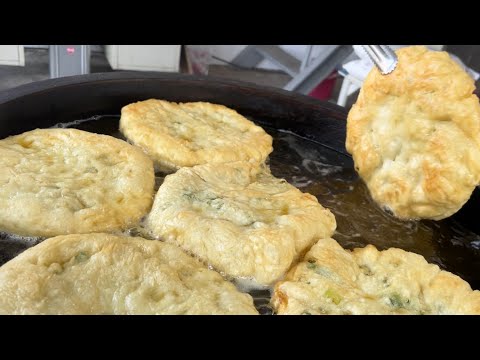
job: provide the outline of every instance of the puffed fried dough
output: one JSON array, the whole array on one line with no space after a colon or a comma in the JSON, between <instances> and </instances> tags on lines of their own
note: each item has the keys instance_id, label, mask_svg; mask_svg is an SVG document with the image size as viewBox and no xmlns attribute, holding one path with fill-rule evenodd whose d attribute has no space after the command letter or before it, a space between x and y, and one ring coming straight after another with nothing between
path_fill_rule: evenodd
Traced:
<instances>
[{"instance_id":1,"label":"puffed fried dough","mask_svg":"<svg viewBox=\"0 0 480 360\"><path fill-rule=\"evenodd\" d=\"M437 265L429 264L422 256L396 248L379 251L372 245L350 251L343 249L334 239L323 239L313 246L302 262L292 268L284 280L275 285L272 303L278 314L351 314L358 315L389 314L480 314L480 292L472 290L466 282L457 276L439 269Z\"/></svg>"},{"instance_id":2,"label":"puffed fried dough","mask_svg":"<svg viewBox=\"0 0 480 360\"><path fill-rule=\"evenodd\" d=\"M71 233L108 232L121 230L135 225L149 210L153 201L154 181L153 163L141 150L121 140L108 136L95 134L75 129L38 129L0 140L0 230L20 235L45 237Z\"/></svg>"},{"instance_id":3,"label":"puffed fried dough","mask_svg":"<svg viewBox=\"0 0 480 360\"><path fill-rule=\"evenodd\" d=\"M144 149L152 158L161 169L177 169L184 166L191 166L207 163L218 163L242 160L262 163L272 150L272 138L264 130L235 111L224 106L205 102L177 103L160 100L152 99L138 102L123 107L120 122L120 130L128 140Z\"/></svg>"},{"instance_id":4,"label":"puffed fried dough","mask_svg":"<svg viewBox=\"0 0 480 360\"><path fill-rule=\"evenodd\" d=\"M382 206L390 209L398 217L404 219L424 218L437 220L448 217L458 211L469 198L475 187L480 181L480 104L474 93L474 80L445 52L432 52L421 45L398 50L398 67L389 75L381 75L377 69L373 69L365 80L356 104L352 108L348 115L346 149L353 155L356 168L367 185L374 200Z\"/></svg>"},{"instance_id":5,"label":"puffed fried dough","mask_svg":"<svg viewBox=\"0 0 480 360\"><path fill-rule=\"evenodd\" d=\"M175 174L168 175L156 195L152 209L146 220L146 226L153 236L175 243L211 265L217 270L234 277L249 279L258 285L268 285L279 279L289 268L298 255L307 250L316 239L331 236L336 226L335 218L329 210L322 207L314 196L300 191L282 179L274 178L267 169L245 162L236 162L223 164L207 164L178 170Z\"/></svg>"},{"instance_id":6,"label":"puffed fried dough","mask_svg":"<svg viewBox=\"0 0 480 360\"><path fill-rule=\"evenodd\" d=\"M233 284L226 281L217 273L209 269L174 245L139 238L117 236L106 234L63 235L48 239L36 246L27 250L0 268L0 314L258 314L249 295L238 292Z\"/></svg>"}]
</instances>

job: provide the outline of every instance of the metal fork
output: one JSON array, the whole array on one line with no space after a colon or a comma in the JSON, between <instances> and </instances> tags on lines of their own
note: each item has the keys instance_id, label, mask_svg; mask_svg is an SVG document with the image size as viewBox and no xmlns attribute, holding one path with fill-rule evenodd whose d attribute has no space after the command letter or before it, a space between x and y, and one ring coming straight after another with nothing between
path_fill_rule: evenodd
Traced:
<instances>
[{"instance_id":1,"label":"metal fork","mask_svg":"<svg viewBox=\"0 0 480 360\"><path fill-rule=\"evenodd\" d=\"M367 54L377 67L382 74L385 75L389 74L397 67L398 59L395 53L391 48L386 45L361 45Z\"/></svg>"}]
</instances>

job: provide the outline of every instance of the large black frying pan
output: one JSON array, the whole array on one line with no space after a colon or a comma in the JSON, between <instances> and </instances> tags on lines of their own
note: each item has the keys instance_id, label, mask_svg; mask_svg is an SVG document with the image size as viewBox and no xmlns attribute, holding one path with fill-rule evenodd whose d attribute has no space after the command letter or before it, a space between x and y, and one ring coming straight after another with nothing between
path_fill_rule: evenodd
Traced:
<instances>
[{"instance_id":1,"label":"large black frying pan","mask_svg":"<svg viewBox=\"0 0 480 360\"><path fill-rule=\"evenodd\" d=\"M274 138L274 150L270 157L270 165L274 175L284 178L304 191L316 195L321 203L333 211L337 220L338 228L334 238L347 248L360 247L370 243L380 248L397 247L418 253L447 270L457 274L469 282L476 290L480 287L480 221L476 221L480 202L478 190L460 212L448 219L440 221L401 222L381 210L371 201L367 189L354 171L351 157L347 154L344 146L346 111L335 105L281 90L232 81L172 74L118 72L62 78L34 83L0 93L0 138L38 128L47 128L61 123L65 126L71 126L90 131L118 136L118 121L121 107L129 103L150 98L158 98L173 101L205 101L222 104L232 108L264 127ZM39 240L20 239L7 234L0 234L0 265Z\"/></svg>"}]
</instances>

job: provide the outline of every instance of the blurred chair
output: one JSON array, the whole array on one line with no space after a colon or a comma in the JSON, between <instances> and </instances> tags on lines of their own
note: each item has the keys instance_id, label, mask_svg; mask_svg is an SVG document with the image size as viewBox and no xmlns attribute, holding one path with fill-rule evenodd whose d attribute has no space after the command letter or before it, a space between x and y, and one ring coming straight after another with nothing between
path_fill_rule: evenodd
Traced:
<instances>
[{"instance_id":1,"label":"blurred chair","mask_svg":"<svg viewBox=\"0 0 480 360\"><path fill-rule=\"evenodd\" d=\"M309 45L303 59L299 60L285 51L277 45L249 45L237 55L233 61L235 65L248 68L252 68L258 65L263 59L267 59L274 63L293 78L284 86L285 90L293 91L308 95L316 86L329 77L334 70L353 53L352 45ZM319 54L314 58L312 58L313 46L318 46Z\"/></svg>"}]
</instances>

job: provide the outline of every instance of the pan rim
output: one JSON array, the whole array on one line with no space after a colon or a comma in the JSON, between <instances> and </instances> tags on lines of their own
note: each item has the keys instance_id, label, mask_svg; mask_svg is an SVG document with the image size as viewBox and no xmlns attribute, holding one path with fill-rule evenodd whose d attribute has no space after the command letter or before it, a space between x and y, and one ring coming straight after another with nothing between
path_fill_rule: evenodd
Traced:
<instances>
[{"instance_id":1,"label":"pan rim","mask_svg":"<svg viewBox=\"0 0 480 360\"><path fill-rule=\"evenodd\" d=\"M258 85L253 83L208 76L173 73L157 72L148 72L120 71L118 72L103 72L49 79L37 81L12 88L0 91L0 105L4 104L22 97L60 88L95 83L99 83L117 81L138 81L153 80L178 81L188 83L205 83L209 86L228 87L234 87L238 90L254 90L261 93L287 98L296 102L315 107L327 108L333 112L337 112L344 115L343 120L346 119L347 112L345 108L333 103L321 100L305 95L270 86Z\"/></svg>"}]
</instances>

